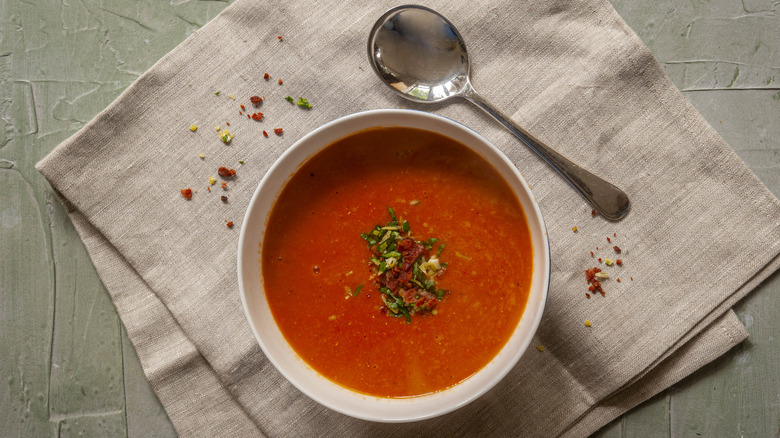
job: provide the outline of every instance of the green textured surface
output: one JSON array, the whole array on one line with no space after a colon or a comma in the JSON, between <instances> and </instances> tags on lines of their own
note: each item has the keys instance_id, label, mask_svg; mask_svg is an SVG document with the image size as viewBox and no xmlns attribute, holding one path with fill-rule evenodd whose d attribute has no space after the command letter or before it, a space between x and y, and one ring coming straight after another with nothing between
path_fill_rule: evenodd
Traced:
<instances>
[{"instance_id":1,"label":"green textured surface","mask_svg":"<svg viewBox=\"0 0 780 438\"><path fill-rule=\"evenodd\" d=\"M176 434L144 377L138 359L125 334L115 310L65 212L33 165L110 103L148 67L223 9L229 2L175 0L171 1L73 0L60 2L0 0L0 352L0 430L3 436L99 436L166 437ZM650 2L612 0L617 10L650 48L675 84L776 196L780 194L780 18L773 0L665 0ZM606 426L596 437L776 437L780 435L780 351L776 337L780 330L780 275L775 274L735 308L752 337L724 356Z\"/></svg>"}]
</instances>

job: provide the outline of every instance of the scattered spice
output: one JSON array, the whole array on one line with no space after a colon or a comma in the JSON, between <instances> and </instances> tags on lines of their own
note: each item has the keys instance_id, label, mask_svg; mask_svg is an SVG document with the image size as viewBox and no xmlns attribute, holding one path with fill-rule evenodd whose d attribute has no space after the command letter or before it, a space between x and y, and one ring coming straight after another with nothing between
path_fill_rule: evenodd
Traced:
<instances>
[{"instance_id":1,"label":"scattered spice","mask_svg":"<svg viewBox=\"0 0 780 438\"><path fill-rule=\"evenodd\" d=\"M191 199L192 195L192 190L189 188L184 188L180 190L181 194L184 198L188 200Z\"/></svg>"},{"instance_id":2,"label":"scattered spice","mask_svg":"<svg viewBox=\"0 0 780 438\"><path fill-rule=\"evenodd\" d=\"M616 259L615 262L618 266L622 266L622 259Z\"/></svg>"},{"instance_id":3,"label":"scattered spice","mask_svg":"<svg viewBox=\"0 0 780 438\"><path fill-rule=\"evenodd\" d=\"M213 185L214 183L215 185L216 179L216 178L212 176L209 176L208 179L209 184Z\"/></svg>"},{"instance_id":4,"label":"scattered spice","mask_svg":"<svg viewBox=\"0 0 780 438\"><path fill-rule=\"evenodd\" d=\"M264 73L264 74L263 78L267 81L268 80L270 80L271 76L270 77L269 73Z\"/></svg>"},{"instance_id":5,"label":"scattered spice","mask_svg":"<svg viewBox=\"0 0 780 438\"><path fill-rule=\"evenodd\" d=\"M586 278L588 285L588 290L591 292L597 292L604 296L606 295L601 286L601 283L597 276L597 275L602 273L600 269L596 267L589 269L585 271Z\"/></svg>"},{"instance_id":6,"label":"scattered spice","mask_svg":"<svg viewBox=\"0 0 780 438\"><path fill-rule=\"evenodd\" d=\"M278 79L278 84L281 85L283 84L283 82L281 78Z\"/></svg>"},{"instance_id":7,"label":"scattered spice","mask_svg":"<svg viewBox=\"0 0 780 438\"><path fill-rule=\"evenodd\" d=\"M585 320L585 323L584 323L586 327L591 327L591 321L589 320Z\"/></svg>"},{"instance_id":8,"label":"scattered spice","mask_svg":"<svg viewBox=\"0 0 780 438\"><path fill-rule=\"evenodd\" d=\"M617 253L621 253L623 251L617 246L613 246L613 250Z\"/></svg>"},{"instance_id":9,"label":"scattered spice","mask_svg":"<svg viewBox=\"0 0 780 438\"><path fill-rule=\"evenodd\" d=\"M235 169L229 169L226 167L219 167L218 172L218 173L221 177L228 178L233 177L236 173Z\"/></svg>"},{"instance_id":10,"label":"scattered spice","mask_svg":"<svg viewBox=\"0 0 780 438\"><path fill-rule=\"evenodd\" d=\"M273 130L276 135L281 136L283 133L283 128L275 128Z\"/></svg>"},{"instance_id":11,"label":"scattered spice","mask_svg":"<svg viewBox=\"0 0 780 438\"><path fill-rule=\"evenodd\" d=\"M227 184L225 181L222 181L221 184L221 188L223 188L223 190L227 190L228 189Z\"/></svg>"},{"instance_id":12,"label":"scattered spice","mask_svg":"<svg viewBox=\"0 0 780 438\"><path fill-rule=\"evenodd\" d=\"M578 230L578 226L577 228L576 226L572 228L572 230L575 234Z\"/></svg>"},{"instance_id":13,"label":"scattered spice","mask_svg":"<svg viewBox=\"0 0 780 438\"><path fill-rule=\"evenodd\" d=\"M233 221L228 221L226 224L226 225L228 228L232 228L234 224Z\"/></svg>"},{"instance_id":14,"label":"scattered spice","mask_svg":"<svg viewBox=\"0 0 780 438\"><path fill-rule=\"evenodd\" d=\"M594 208L591 213L591 216L595 216L597 213L597 212Z\"/></svg>"},{"instance_id":15,"label":"scattered spice","mask_svg":"<svg viewBox=\"0 0 780 438\"><path fill-rule=\"evenodd\" d=\"M267 138L269 137L268 133L264 130L262 132L263 136Z\"/></svg>"},{"instance_id":16,"label":"scattered spice","mask_svg":"<svg viewBox=\"0 0 780 438\"><path fill-rule=\"evenodd\" d=\"M614 262L612 262L614 261L608 258L605 259L605 264L609 266L612 266Z\"/></svg>"},{"instance_id":17,"label":"scattered spice","mask_svg":"<svg viewBox=\"0 0 780 438\"><path fill-rule=\"evenodd\" d=\"M260 97L255 95L255 96L250 97L250 102L256 106L258 106L262 103L263 99Z\"/></svg>"},{"instance_id":18,"label":"scattered spice","mask_svg":"<svg viewBox=\"0 0 780 438\"><path fill-rule=\"evenodd\" d=\"M198 156L199 158L204 159L205 159L205 155L203 153L199 153Z\"/></svg>"},{"instance_id":19,"label":"scattered spice","mask_svg":"<svg viewBox=\"0 0 780 438\"><path fill-rule=\"evenodd\" d=\"M193 132L197 131L198 127L194 124L192 125L191 125L189 129Z\"/></svg>"},{"instance_id":20,"label":"scattered spice","mask_svg":"<svg viewBox=\"0 0 780 438\"><path fill-rule=\"evenodd\" d=\"M221 91L218 91L214 93L215 95L219 96L221 93Z\"/></svg>"},{"instance_id":21,"label":"scattered spice","mask_svg":"<svg viewBox=\"0 0 780 438\"><path fill-rule=\"evenodd\" d=\"M616 282L621 282L621 279L620 278L616 278Z\"/></svg>"},{"instance_id":22,"label":"scattered spice","mask_svg":"<svg viewBox=\"0 0 780 438\"><path fill-rule=\"evenodd\" d=\"M299 97L298 101L295 103L300 107L302 107L307 109L311 109L313 107L312 106L308 101L308 100L302 97Z\"/></svg>"},{"instance_id":23,"label":"scattered spice","mask_svg":"<svg viewBox=\"0 0 780 438\"><path fill-rule=\"evenodd\" d=\"M220 196L220 198L223 203L227 203L228 201L228 197L224 195Z\"/></svg>"},{"instance_id":24,"label":"scattered spice","mask_svg":"<svg viewBox=\"0 0 780 438\"><path fill-rule=\"evenodd\" d=\"M243 110L245 110L245 106L242 104L241 103L240 108Z\"/></svg>"},{"instance_id":25,"label":"scattered spice","mask_svg":"<svg viewBox=\"0 0 780 438\"><path fill-rule=\"evenodd\" d=\"M243 165L244 164L244 160L240 160L238 161L240 165Z\"/></svg>"},{"instance_id":26,"label":"scattered spice","mask_svg":"<svg viewBox=\"0 0 780 438\"><path fill-rule=\"evenodd\" d=\"M610 237L606 237L607 242L611 243L611 241Z\"/></svg>"},{"instance_id":27,"label":"scattered spice","mask_svg":"<svg viewBox=\"0 0 780 438\"><path fill-rule=\"evenodd\" d=\"M229 98L233 100L235 100L235 97L232 95L228 95Z\"/></svg>"},{"instance_id":28,"label":"scattered spice","mask_svg":"<svg viewBox=\"0 0 780 438\"><path fill-rule=\"evenodd\" d=\"M263 113L261 112L256 112L251 115L251 117L253 120L262 121L264 117Z\"/></svg>"},{"instance_id":29,"label":"scattered spice","mask_svg":"<svg viewBox=\"0 0 780 438\"><path fill-rule=\"evenodd\" d=\"M220 132L220 138L225 144L229 144L232 140L234 138L234 134L232 134L226 129Z\"/></svg>"},{"instance_id":30,"label":"scattered spice","mask_svg":"<svg viewBox=\"0 0 780 438\"><path fill-rule=\"evenodd\" d=\"M279 36L277 37L279 41L282 41L283 39L283 37L281 36Z\"/></svg>"},{"instance_id":31,"label":"scattered spice","mask_svg":"<svg viewBox=\"0 0 780 438\"><path fill-rule=\"evenodd\" d=\"M536 347L538 351L543 352L545 349L546 348L542 345L537 345Z\"/></svg>"}]
</instances>

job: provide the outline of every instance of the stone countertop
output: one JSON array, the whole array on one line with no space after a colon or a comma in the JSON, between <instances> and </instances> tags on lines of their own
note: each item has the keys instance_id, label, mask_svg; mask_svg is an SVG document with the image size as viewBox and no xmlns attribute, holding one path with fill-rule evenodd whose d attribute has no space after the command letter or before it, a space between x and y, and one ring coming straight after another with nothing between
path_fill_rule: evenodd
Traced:
<instances>
[{"instance_id":1,"label":"stone countertop","mask_svg":"<svg viewBox=\"0 0 780 438\"><path fill-rule=\"evenodd\" d=\"M228 1L160 1L84 0L56 3L0 0L0 255L0 407L0 428L5 436L102 436L161 437L176 436L173 428L142 373L141 367L108 295L70 221L46 182L33 165L109 104L146 69L227 6ZM775 195L780 195L780 19L776 0L661 0L654 2L611 0L618 12L653 52L674 83ZM774 274L734 308L751 337L722 357L601 429L596 437L768 437L780 434L780 309L780 274Z\"/></svg>"}]
</instances>

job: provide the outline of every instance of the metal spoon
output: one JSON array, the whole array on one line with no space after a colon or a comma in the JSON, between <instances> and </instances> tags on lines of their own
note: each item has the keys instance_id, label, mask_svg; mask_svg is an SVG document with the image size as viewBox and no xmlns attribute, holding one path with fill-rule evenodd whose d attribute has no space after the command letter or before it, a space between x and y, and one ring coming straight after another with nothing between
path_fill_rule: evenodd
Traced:
<instances>
[{"instance_id":1,"label":"metal spoon","mask_svg":"<svg viewBox=\"0 0 780 438\"><path fill-rule=\"evenodd\" d=\"M439 102L454 96L459 96L477 105L507 128L523 142L537 153L583 195L600 214L611 220L622 219L631 208L627 194L608 182L582 168L549 147L515 123L476 92L472 86L469 77L470 65L465 43L453 24L435 11L422 6L410 5L394 8L382 15L371 30L368 42L368 52L372 67L385 84L405 98L416 102L429 103Z\"/></svg>"}]
</instances>

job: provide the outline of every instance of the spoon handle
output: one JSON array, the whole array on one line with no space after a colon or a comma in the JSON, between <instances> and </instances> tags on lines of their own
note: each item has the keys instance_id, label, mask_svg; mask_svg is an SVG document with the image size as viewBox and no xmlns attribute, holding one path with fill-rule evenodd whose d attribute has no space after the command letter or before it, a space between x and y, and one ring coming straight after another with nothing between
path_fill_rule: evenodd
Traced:
<instances>
[{"instance_id":1,"label":"spoon handle","mask_svg":"<svg viewBox=\"0 0 780 438\"><path fill-rule=\"evenodd\" d=\"M601 215L610 220L619 220L627 214L630 208L630 204L627 194L612 184L574 163L567 158L546 145L514 122L486 100L469 85L461 95L466 99L479 107L499 122L539 155L568 181Z\"/></svg>"}]
</instances>

